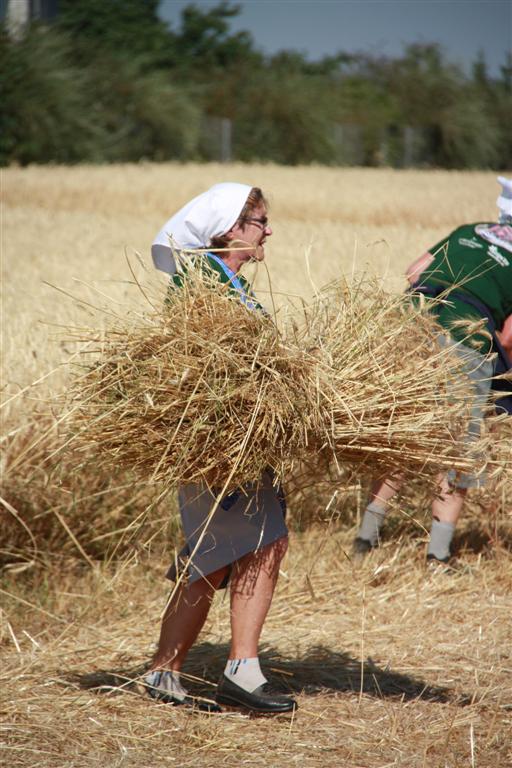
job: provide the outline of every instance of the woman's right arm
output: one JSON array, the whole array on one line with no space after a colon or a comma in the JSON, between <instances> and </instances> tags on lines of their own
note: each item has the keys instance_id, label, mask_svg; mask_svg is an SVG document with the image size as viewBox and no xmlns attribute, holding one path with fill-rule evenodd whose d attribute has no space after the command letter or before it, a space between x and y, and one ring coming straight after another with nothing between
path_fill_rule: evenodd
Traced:
<instances>
[{"instance_id":1,"label":"woman's right arm","mask_svg":"<svg viewBox=\"0 0 512 768\"><path fill-rule=\"evenodd\" d=\"M496 332L499 339L501 344L511 359L512 357L512 315L509 315L505 320L503 326L500 331Z\"/></svg>"},{"instance_id":2,"label":"woman's right arm","mask_svg":"<svg viewBox=\"0 0 512 768\"><path fill-rule=\"evenodd\" d=\"M421 275L434 259L434 255L429 252L427 252L421 256L409 265L405 273L408 281L411 286L416 283Z\"/></svg>"}]
</instances>

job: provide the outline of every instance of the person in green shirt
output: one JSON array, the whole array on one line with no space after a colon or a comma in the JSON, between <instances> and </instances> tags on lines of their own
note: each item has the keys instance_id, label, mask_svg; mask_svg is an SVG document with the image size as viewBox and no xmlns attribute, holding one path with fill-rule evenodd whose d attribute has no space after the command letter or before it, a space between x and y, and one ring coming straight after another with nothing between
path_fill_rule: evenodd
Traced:
<instances>
[{"instance_id":1,"label":"person in green shirt","mask_svg":"<svg viewBox=\"0 0 512 768\"><path fill-rule=\"evenodd\" d=\"M440 346L450 346L462 360L463 368L471 384L473 396L471 416L465 440L467 445L479 438L482 420L488 408L488 399L493 375L512 369L512 181L501 177L502 192L497 201L500 212L499 222L479 222L458 227L410 265L405 274L413 293L442 299L433 303L431 310L445 333L439 336ZM468 489L479 484L479 478L469 475L450 472L440 479L439 493L432 503L432 524L427 552L427 565L439 568L439 562L449 569L451 561L451 543ZM401 485L401 476L379 480L375 483L353 547L355 557L363 557L378 545L382 526L391 500ZM497 401L497 410L512 413L512 394L510 385L497 381L495 387L504 390L502 399Z\"/></svg>"},{"instance_id":2,"label":"person in green shirt","mask_svg":"<svg viewBox=\"0 0 512 768\"><path fill-rule=\"evenodd\" d=\"M178 557L178 567L170 566L167 576L178 583L163 617L158 646L144 682L151 697L168 703L186 705L209 711L220 711L219 703L269 714L293 711L297 706L296 701L273 690L261 670L258 657L258 644L262 628L271 603L281 561L287 549L288 533L285 521L285 501L281 491L267 471L257 486L244 488L225 497L208 520L216 499L216 494L203 483L195 483L178 488L178 498L186 545ZM252 311L263 311L239 270L248 262L264 258L265 241L271 234L265 197L259 188L235 183L216 184L188 203L164 225L153 242L152 255L155 266L171 275L172 290L178 290L187 278L187 262L192 259L228 286L233 299L241 301ZM231 646L226 666L217 688L216 703L192 699L183 685L180 672L188 651L196 639L206 619L216 590L230 583Z\"/></svg>"}]
</instances>

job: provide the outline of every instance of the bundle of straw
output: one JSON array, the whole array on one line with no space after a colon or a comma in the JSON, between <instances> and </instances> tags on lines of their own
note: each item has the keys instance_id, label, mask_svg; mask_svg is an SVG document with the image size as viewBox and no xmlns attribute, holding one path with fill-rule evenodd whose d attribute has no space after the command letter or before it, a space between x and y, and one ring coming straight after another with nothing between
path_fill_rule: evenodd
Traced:
<instances>
[{"instance_id":1,"label":"bundle of straw","mask_svg":"<svg viewBox=\"0 0 512 768\"><path fill-rule=\"evenodd\" d=\"M464 450L458 439L465 433L471 400L467 377L461 372L461 360L452 352L438 346L437 339L441 330L423 307L414 307L407 296L394 296L386 293L377 283L363 281L350 285L343 280L322 294L308 307L303 331L304 339L297 337L297 344L317 344L319 361L317 369L326 421L324 425L335 462L365 463L374 472L382 474L399 471L405 475L417 476L432 471L443 471L449 468L470 471L481 461L482 445L475 445L472 453Z\"/></svg>"},{"instance_id":2,"label":"bundle of straw","mask_svg":"<svg viewBox=\"0 0 512 768\"><path fill-rule=\"evenodd\" d=\"M111 466L131 467L147 480L174 484L202 480L214 487L223 485L231 475L233 489L241 482L257 482L266 467L280 473L289 454L301 453L315 430L313 424L316 414L307 403L313 358L284 346L270 318L259 312L250 311L231 297L208 275L191 271L183 288L174 290L163 311L146 313L143 318L110 329L103 338L98 361L78 382L75 392L80 440L86 451L94 444Z\"/></svg>"},{"instance_id":3,"label":"bundle of straw","mask_svg":"<svg viewBox=\"0 0 512 768\"><path fill-rule=\"evenodd\" d=\"M376 285L338 285L286 320L281 333L266 314L248 309L205 273L190 271L183 287L172 291L163 311L159 308L121 321L95 339L99 342L97 363L86 370L74 385L74 430L83 450L94 448L114 473L118 467L135 471L142 479L170 484L204 481L212 487L235 487L258 480L267 467L280 477L301 460L318 461L320 473L329 462L364 465L371 473L429 474L451 466L467 470L472 461L462 454L456 439L464 429L467 407L467 390L456 358L435 349L432 321L408 306L402 297L391 297Z\"/></svg>"}]
</instances>

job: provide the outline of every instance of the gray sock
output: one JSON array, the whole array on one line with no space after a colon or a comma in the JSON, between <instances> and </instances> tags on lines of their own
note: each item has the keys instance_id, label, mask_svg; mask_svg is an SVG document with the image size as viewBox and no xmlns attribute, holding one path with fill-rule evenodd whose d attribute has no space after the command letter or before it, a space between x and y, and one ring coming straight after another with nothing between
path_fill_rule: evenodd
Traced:
<instances>
[{"instance_id":1,"label":"gray sock","mask_svg":"<svg viewBox=\"0 0 512 768\"><path fill-rule=\"evenodd\" d=\"M374 546L378 544L380 528L381 528L386 514L386 510L384 506L375 501L374 501L366 506L361 525L359 530L358 537L368 541Z\"/></svg>"},{"instance_id":2,"label":"gray sock","mask_svg":"<svg viewBox=\"0 0 512 768\"><path fill-rule=\"evenodd\" d=\"M432 555L439 560L443 560L450 557L450 546L454 534L455 528L454 524L433 519L431 529L429 545L428 546L427 555Z\"/></svg>"}]
</instances>

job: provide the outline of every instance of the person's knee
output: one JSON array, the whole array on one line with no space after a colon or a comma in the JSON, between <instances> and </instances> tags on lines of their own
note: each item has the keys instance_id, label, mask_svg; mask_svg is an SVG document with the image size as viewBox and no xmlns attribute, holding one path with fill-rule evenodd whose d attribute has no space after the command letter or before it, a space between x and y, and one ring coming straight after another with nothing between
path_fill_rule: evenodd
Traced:
<instances>
[{"instance_id":1,"label":"person's knee","mask_svg":"<svg viewBox=\"0 0 512 768\"><path fill-rule=\"evenodd\" d=\"M287 551L288 545L288 537L284 536L268 544L264 547L254 552L249 553L233 564L233 574L236 578L243 574L250 574L253 576L261 569L268 573L275 572L278 568Z\"/></svg>"},{"instance_id":2,"label":"person's knee","mask_svg":"<svg viewBox=\"0 0 512 768\"><path fill-rule=\"evenodd\" d=\"M205 599L212 602L214 594L229 577L230 566L225 566L195 581L191 584L185 585L183 589L183 596L188 603L193 604Z\"/></svg>"}]
</instances>

